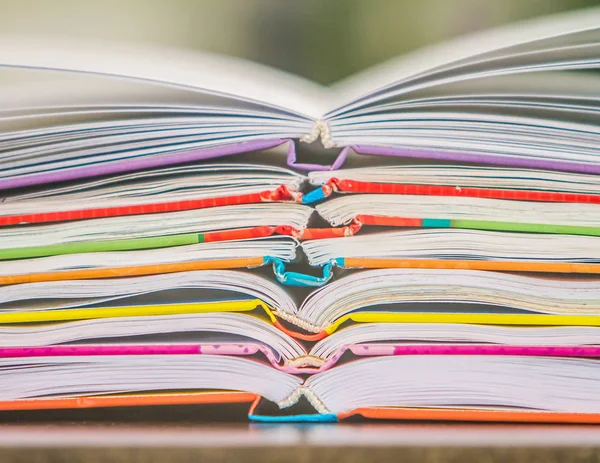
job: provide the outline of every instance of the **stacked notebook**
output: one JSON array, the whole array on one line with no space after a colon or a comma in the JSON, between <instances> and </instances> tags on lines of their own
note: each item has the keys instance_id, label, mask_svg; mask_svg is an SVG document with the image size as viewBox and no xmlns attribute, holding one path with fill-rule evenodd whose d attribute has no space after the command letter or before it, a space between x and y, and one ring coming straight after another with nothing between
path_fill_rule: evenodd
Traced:
<instances>
[{"instance_id":1,"label":"stacked notebook","mask_svg":"<svg viewBox=\"0 0 600 463\"><path fill-rule=\"evenodd\" d=\"M404 57L328 89L251 63L175 50L142 50L106 45L14 38L0 39L0 410L12 410L248 403L250 419L261 421L337 421L354 416L389 419L600 423L600 102L600 9L538 20L464 38Z\"/></svg>"}]
</instances>

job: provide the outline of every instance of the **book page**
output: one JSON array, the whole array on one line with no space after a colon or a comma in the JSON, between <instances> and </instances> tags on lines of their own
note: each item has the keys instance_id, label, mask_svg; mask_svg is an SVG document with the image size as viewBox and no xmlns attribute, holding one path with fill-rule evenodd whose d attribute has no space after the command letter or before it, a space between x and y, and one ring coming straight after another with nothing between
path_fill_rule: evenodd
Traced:
<instances>
[{"instance_id":1,"label":"book page","mask_svg":"<svg viewBox=\"0 0 600 463\"><path fill-rule=\"evenodd\" d=\"M455 62L496 50L500 50L526 43L598 28L600 24L600 8L596 8L530 20L513 24L496 29L479 32L458 38L452 41L428 47L394 59L350 77L332 87L331 101L335 104L330 108L331 112L363 96L402 80Z\"/></svg>"},{"instance_id":2,"label":"book page","mask_svg":"<svg viewBox=\"0 0 600 463\"><path fill-rule=\"evenodd\" d=\"M232 96L244 101L253 101L301 114L308 118L320 117L327 103L326 90L319 85L287 73L235 58L163 47L149 47L102 42L83 42L64 39L43 37L2 37L0 41L0 66L36 69L59 70L128 78L162 83L166 85Z\"/></svg>"}]
</instances>

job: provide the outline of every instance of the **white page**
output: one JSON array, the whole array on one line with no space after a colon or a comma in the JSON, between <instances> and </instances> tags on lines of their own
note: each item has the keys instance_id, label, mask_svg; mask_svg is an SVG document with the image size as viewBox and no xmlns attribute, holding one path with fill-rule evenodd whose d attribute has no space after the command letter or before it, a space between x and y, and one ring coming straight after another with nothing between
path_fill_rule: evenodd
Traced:
<instances>
[{"instance_id":1,"label":"white page","mask_svg":"<svg viewBox=\"0 0 600 463\"><path fill-rule=\"evenodd\" d=\"M302 384L302 379L264 364L249 359L230 356L196 355L154 355L126 356L107 356L51 357L30 357L26 359L0 359L3 387L0 391L0 400L13 400L23 398L44 396L49 394L67 396L87 395L104 392L108 393L196 389L245 391L257 393L273 401L280 401Z\"/></svg>"},{"instance_id":2,"label":"white page","mask_svg":"<svg viewBox=\"0 0 600 463\"><path fill-rule=\"evenodd\" d=\"M61 223L33 224L21 227L5 227L0 235L0 249L82 242L139 238L172 235L187 233L201 233L210 231L267 226L288 225L300 230L305 228L313 211L310 207L292 203L258 203L198 209L185 211L150 214L108 217L104 218L74 221Z\"/></svg>"},{"instance_id":3,"label":"white page","mask_svg":"<svg viewBox=\"0 0 600 463\"><path fill-rule=\"evenodd\" d=\"M472 59L463 64L456 63L445 68L439 69L397 82L383 90L374 92L357 102L345 107L338 114L344 116L361 112L366 107L378 107L379 102L396 100L400 101L412 92L426 90L437 86L446 85L461 81L473 81L500 76L517 77L521 74L535 72L541 80L545 76L539 72L555 72L567 70L571 71L597 68L599 63L600 47L596 41L585 45L565 46L538 49L531 52L518 52L511 49L501 56L488 58L484 57ZM598 29L598 40L600 40L600 29Z\"/></svg>"},{"instance_id":4,"label":"white page","mask_svg":"<svg viewBox=\"0 0 600 463\"><path fill-rule=\"evenodd\" d=\"M0 287L0 312L19 312L25 310L42 310L63 308L82 307L94 304L102 304L111 301L121 301L121 306L128 305L127 299L131 297L159 293L163 291L196 289L213 296L209 301L214 301L214 292L231 292L231 296L225 298L219 295L217 299L222 301L260 299L274 309L294 314L297 309L295 303L285 289L271 280L249 272L226 270L204 270L198 271L181 272L176 274L162 274L128 278L89 280L70 280L47 282L27 283ZM192 300L191 303L203 302L201 300ZM25 303L19 305L19 301Z\"/></svg>"},{"instance_id":5,"label":"white page","mask_svg":"<svg viewBox=\"0 0 600 463\"><path fill-rule=\"evenodd\" d=\"M597 116L597 106L600 96L597 90L599 85L598 76L592 73L580 73L576 71L559 70L554 72L546 70L541 74L537 72L482 77L465 80L455 80L430 86L425 85L422 89L412 89L408 92L384 102L377 102L377 112L396 110L401 113L421 107L426 111L430 106L457 105L468 103L485 103L498 105L519 104L519 110L527 109L530 113L533 109L553 105L562 108L565 104L578 105L587 105L579 111L595 111ZM353 111L352 121L361 114L370 115L375 108L367 106ZM338 121L329 121L330 125L343 123L344 119ZM476 107L477 111L483 111Z\"/></svg>"},{"instance_id":6,"label":"white page","mask_svg":"<svg viewBox=\"0 0 600 463\"><path fill-rule=\"evenodd\" d=\"M311 265L320 266L339 258L406 259L433 259L503 261L546 262L573 262L600 263L600 237L551 234L521 233L512 233L477 230L449 229L419 229L415 230L394 231L348 237L341 240L336 238L304 241L301 246Z\"/></svg>"},{"instance_id":7,"label":"white page","mask_svg":"<svg viewBox=\"0 0 600 463\"><path fill-rule=\"evenodd\" d=\"M521 201L468 197L367 194L341 196L315 206L317 212L334 227L348 223L358 215L372 215L413 218L458 219L542 224L589 226L593 227L600 226L600 205L584 203L564 203Z\"/></svg>"},{"instance_id":8,"label":"white page","mask_svg":"<svg viewBox=\"0 0 600 463\"><path fill-rule=\"evenodd\" d=\"M246 240L202 243L153 249L125 251L79 253L68 254L37 258L0 261L0 276L27 274L45 272L58 272L85 269L111 269L121 267L170 264L186 262L211 261L227 259L256 258L263 258L267 256L287 262L291 261L296 258L296 248L298 243L292 238L276 236Z\"/></svg>"},{"instance_id":9,"label":"white page","mask_svg":"<svg viewBox=\"0 0 600 463\"><path fill-rule=\"evenodd\" d=\"M436 45L431 46L391 60L350 77L338 83L331 89L333 93L331 111L376 90L411 76L473 56L533 41L580 31L595 29L600 27L600 8L593 8L534 19L512 24L495 29L478 32Z\"/></svg>"},{"instance_id":10,"label":"white page","mask_svg":"<svg viewBox=\"0 0 600 463\"><path fill-rule=\"evenodd\" d=\"M136 79L127 79L96 74L39 69L5 67L0 60L0 83L3 90L0 94L0 114L14 116L17 112L25 114L37 114L48 108L94 108L98 111L104 107L134 107L148 106L157 108L186 107L191 109L208 108L224 111L233 108L238 112L252 112L261 116L270 111L275 114L284 112L260 104L243 101L238 98L219 95L194 88L166 85L160 82ZM292 114L286 111L285 115L293 118Z\"/></svg>"},{"instance_id":11,"label":"white page","mask_svg":"<svg viewBox=\"0 0 600 463\"><path fill-rule=\"evenodd\" d=\"M176 49L107 43L74 41L60 38L7 36L0 39L0 65L51 70L64 70L125 77L158 82L173 86L223 94L287 109L313 118L317 118L366 94L413 75L474 56L524 43L596 28L600 23L600 8L552 16L513 24L490 31L479 32L402 56L346 79L329 90L308 80L253 63L234 58Z\"/></svg>"},{"instance_id":12,"label":"white page","mask_svg":"<svg viewBox=\"0 0 600 463\"><path fill-rule=\"evenodd\" d=\"M307 80L253 63L234 58L165 47L145 47L137 45L128 45L43 37L17 37L7 36L0 39L0 65L18 67L83 72L159 82L177 87L200 90L234 96L242 100L251 100L305 115L310 118L318 118L327 106L327 94L322 87Z\"/></svg>"},{"instance_id":13,"label":"white page","mask_svg":"<svg viewBox=\"0 0 600 463\"><path fill-rule=\"evenodd\" d=\"M192 342L205 343L207 335L214 333L230 336L238 342L248 342L249 339L267 346L279 357L290 359L306 355L306 351L298 342L269 323L253 316L240 313L225 312L217 313L180 314L153 316L139 316L95 319L46 324L10 325L0 326L0 346L5 347L34 346L43 346L77 342L77 344L98 344L98 340L104 340L103 344L110 340L122 338L143 337L142 342L135 339L128 339L127 343L153 343L153 335L171 335L176 336L181 333L186 333Z\"/></svg>"},{"instance_id":14,"label":"white page","mask_svg":"<svg viewBox=\"0 0 600 463\"><path fill-rule=\"evenodd\" d=\"M95 201L111 198L135 198L144 197L148 198L179 197L190 192L197 198L204 197L229 196L242 193L251 193L274 189L284 185L293 191L299 190L305 177L288 169L272 166L263 166L255 164L196 164L153 169L129 173L56 187L51 187L31 192L11 194L3 198L2 214L7 215L11 209L8 203L19 202L12 205L16 214L17 209L22 213L26 210L35 210L45 203L57 204L61 201L87 201L86 208L91 206L90 200Z\"/></svg>"},{"instance_id":15,"label":"white page","mask_svg":"<svg viewBox=\"0 0 600 463\"><path fill-rule=\"evenodd\" d=\"M369 307L381 305L388 307L387 311L394 312L394 304L406 304L416 312L420 303L464 304L476 313L480 311L481 304L554 315L600 315L600 288L597 280L576 280L564 278L541 278L496 272L472 270L434 269L378 269L361 271L339 279L313 292L306 298L297 314L298 318L313 324L312 330L318 332L326 328L338 318L354 311L369 311Z\"/></svg>"},{"instance_id":16,"label":"white page","mask_svg":"<svg viewBox=\"0 0 600 463\"><path fill-rule=\"evenodd\" d=\"M461 324L443 323L361 323L338 330L315 344L309 354L325 359L332 357L337 351L351 344L383 342L406 343L483 343L513 345L542 346L567 346L600 345L600 328L587 326L527 327Z\"/></svg>"},{"instance_id":17,"label":"white page","mask_svg":"<svg viewBox=\"0 0 600 463\"><path fill-rule=\"evenodd\" d=\"M303 386L318 397L330 412L337 413L363 407L449 407L502 408L531 409L586 413L600 413L600 401L597 393L600 382L600 371L597 360L542 357L496 356L468 356L444 355L416 356L412 355L371 358L349 363L310 377Z\"/></svg>"}]
</instances>

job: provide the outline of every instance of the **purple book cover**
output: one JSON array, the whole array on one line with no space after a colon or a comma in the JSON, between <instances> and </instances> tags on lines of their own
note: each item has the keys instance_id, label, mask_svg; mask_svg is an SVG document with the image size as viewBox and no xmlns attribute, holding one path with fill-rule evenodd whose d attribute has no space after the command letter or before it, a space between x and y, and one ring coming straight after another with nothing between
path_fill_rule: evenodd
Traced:
<instances>
[{"instance_id":1,"label":"purple book cover","mask_svg":"<svg viewBox=\"0 0 600 463\"><path fill-rule=\"evenodd\" d=\"M513 156L491 155L442 151L422 150L411 148L360 145L343 147L332 165L323 165L297 162L295 140L276 138L274 139L263 139L233 144L228 144L196 150L170 153L143 158L122 160L83 167L76 167L50 172L0 179L0 190L32 186L140 170L206 160L254 151L270 149L284 144L288 144L287 161L288 167L308 171L336 170L342 167L350 151L365 155L391 156L402 158L415 158L457 162L476 163L594 174L600 174L600 166L566 161L555 161L539 159L527 159Z\"/></svg>"}]
</instances>

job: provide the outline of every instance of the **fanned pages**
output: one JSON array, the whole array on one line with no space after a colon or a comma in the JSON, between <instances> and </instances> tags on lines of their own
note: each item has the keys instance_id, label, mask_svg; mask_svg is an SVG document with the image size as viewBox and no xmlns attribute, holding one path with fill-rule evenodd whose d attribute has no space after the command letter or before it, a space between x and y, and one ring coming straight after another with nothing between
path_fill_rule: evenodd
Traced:
<instances>
[{"instance_id":1,"label":"fanned pages","mask_svg":"<svg viewBox=\"0 0 600 463\"><path fill-rule=\"evenodd\" d=\"M442 229L409 230L396 232L383 232L351 237L342 240L336 239L313 240L302 243L302 248L310 264L316 267L332 263L343 268L379 268L406 267L429 268L459 268L532 272L600 273L600 254L596 254L600 247L599 238L568 235L525 233L514 233L474 230Z\"/></svg>"},{"instance_id":2,"label":"fanned pages","mask_svg":"<svg viewBox=\"0 0 600 463\"><path fill-rule=\"evenodd\" d=\"M577 280L533 277L471 270L427 269L385 269L360 272L340 279L312 293L295 315L291 316L284 312L277 312L283 317L314 333L331 333L347 320L362 321L380 321L417 322L454 319L457 323L471 319L473 323L500 324L525 324L552 325L556 324L593 325L600 322L596 305L599 289L598 280ZM442 310L443 305L449 306L449 310ZM424 304L431 304L428 310Z\"/></svg>"},{"instance_id":3,"label":"fanned pages","mask_svg":"<svg viewBox=\"0 0 600 463\"><path fill-rule=\"evenodd\" d=\"M367 321L410 318L410 312L400 307L414 307L428 303L455 305L466 304L459 310L418 310L417 316L430 318L458 315L467 320L471 315L476 324L479 314L491 324L496 314L500 324L533 324L562 325L567 319L575 324L590 325L600 324L600 319L594 322L599 311L598 303L600 290L597 280L580 280L535 277L469 270L387 269L360 272L340 279L312 293L300 307L285 290L266 278L246 272L223 270L183 272L172 275L155 275L115 280L42 282L0 287L0 322L19 322L19 313L25 310L43 311L41 315L49 320L61 313L50 309L86 307L91 318L100 304L114 301L111 306L135 296L165 293L165 302L190 303L214 301L216 296L223 301L247 301L250 309L260 307L313 332L333 332L344 320ZM190 300L190 295L181 301L178 290L201 290L204 300ZM558 316L554 323L552 317L546 315Z\"/></svg>"},{"instance_id":4,"label":"fanned pages","mask_svg":"<svg viewBox=\"0 0 600 463\"><path fill-rule=\"evenodd\" d=\"M4 148L0 156L0 187L5 189L195 161L247 151L275 147L295 138L308 142L320 139L326 147L351 147L362 153L441 159L599 173L597 75L580 71L598 67L600 10L596 9L553 18L543 19L459 40L454 47L445 46L407 57L403 63L382 67L376 79L367 73L362 84L354 84L331 91L291 76L234 59L168 50L152 50L95 43L89 44L17 37L0 40L0 65L4 82L17 83L11 92L5 92L1 120ZM295 152L289 147L288 164L310 169L319 165L296 162ZM347 154L346 149L333 166L338 168Z\"/></svg>"},{"instance_id":5,"label":"fanned pages","mask_svg":"<svg viewBox=\"0 0 600 463\"><path fill-rule=\"evenodd\" d=\"M595 401L595 392L599 379L596 361L587 359L564 359L508 356L504 357L476 356L396 356L361 360L314 376L306 381L304 387L318 397L328 412L338 413L363 407L397 406L402 407L476 407L481 409L508 408L584 413L598 413L600 408ZM414 391L414 384L419 384L419 394ZM359 376L363 381L348 381ZM501 380L502 388L497 387Z\"/></svg>"},{"instance_id":6,"label":"fanned pages","mask_svg":"<svg viewBox=\"0 0 600 463\"><path fill-rule=\"evenodd\" d=\"M599 219L600 204L578 204L520 201L467 197L455 198L443 196L380 195L351 195L333 199L317 206L318 213L333 226L344 225L355 220L360 225L410 227L458 228L568 234L600 236L600 223Z\"/></svg>"},{"instance_id":7,"label":"fanned pages","mask_svg":"<svg viewBox=\"0 0 600 463\"><path fill-rule=\"evenodd\" d=\"M300 378L242 358L205 355L184 355L158 356L139 356L134 363L131 356L41 357L22 359L0 359L6 384L0 395L0 399L6 401L43 397L49 394L57 396L90 395L105 393L191 389L225 389L257 393L284 408L291 406L304 395L318 412L323 414L342 413L356 408L379 406L439 407L450 406L474 406L485 409L501 408L593 414L600 410L595 398L598 371L593 360L525 357L492 357L406 356L366 359L315 375L303 382ZM20 370L28 371L31 382L18 381ZM428 384L419 395L414 395L414 383ZM118 373L113 381L106 381L106 369ZM497 378L506 376L505 385L500 391L496 386ZM353 381L357 377L368 378L361 382Z\"/></svg>"},{"instance_id":8,"label":"fanned pages","mask_svg":"<svg viewBox=\"0 0 600 463\"><path fill-rule=\"evenodd\" d=\"M21 192L4 195L1 213L3 216L49 212L59 212L86 209L103 209L112 207L170 203L213 198L228 198L277 190L283 186L292 192L299 190L304 178L300 175L286 169L259 165L217 164L208 164L171 167L114 176L91 181L72 184L66 186L40 189L26 193ZM234 204L235 199L231 199L229 204Z\"/></svg>"},{"instance_id":9,"label":"fanned pages","mask_svg":"<svg viewBox=\"0 0 600 463\"><path fill-rule=\"evenodd\" d=\"M347 418L600 424L600 369L600 73L600 8L525 22L461 38L399 58L328 88L239 59L165 48L29 37L0 37L0 412L104 407L197 406L192 413L202 416L202 404L247 404L251 421L335 422Z\"/></svg>"},{"instance_id":10,"label":"fanned pages","mask_svg":"<svg viewBox=\"0 0 600 463\"><path fill-rule=\"evenodd\" d=\"M38 258L13 260L0 263L0 284L10 284L59 280L126 277L155 274L180 272L188 270L219 269L251 267L259 267L275 261L290 262L296 258L296 242L293 238L279 237L268 237L249 240L176 245L166 248L131 251L87 252Z\"/></svg>"},{"instance_id":11,"label":"fanned pages","mask_svg":"<svg viewBox=\"0 0 600 463\"><path fill-rule=\"evenodd\" d=\"M96 219L55 224L26 226L4 230L0 239L0 249L13 251L17 249L92 242L126 240L194 234L199 237L196 242L202 242L202 234L232 230L285 225L300 230L306 227L309 218L313 211L308 207L300 205L259 204L255 205L224 206L215 208L159 214L153 214Z\"/></svg>"},{"instance_id":12,"label":"fanned pages","mask_svg":"<svg viewBox=\"0 0 600 463\"><path fill-rule=\"evenodd\" d=\"M273 367L293 374L313 374L347 362L346 357L354 358L399 355L503 355L514 354L527 356L594 357L600 355L600 327L546 327L530 328L457 324L406 324L388 323L355 325L339 331L315 344L310 350L272 325L269 320L245 313L209 311L196 313L104 318L31 326L8 325L1 328L0 358L115 355L215 355L256 356L271 363Z\"/></svg>"}]
</instances>

